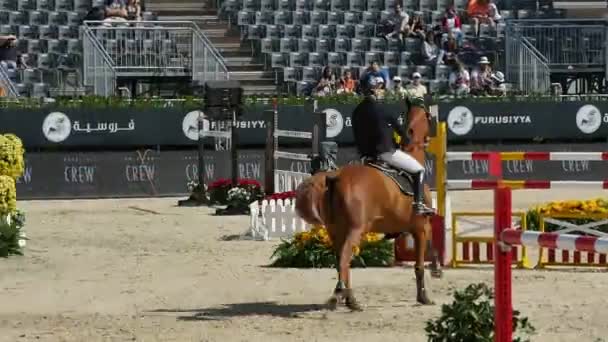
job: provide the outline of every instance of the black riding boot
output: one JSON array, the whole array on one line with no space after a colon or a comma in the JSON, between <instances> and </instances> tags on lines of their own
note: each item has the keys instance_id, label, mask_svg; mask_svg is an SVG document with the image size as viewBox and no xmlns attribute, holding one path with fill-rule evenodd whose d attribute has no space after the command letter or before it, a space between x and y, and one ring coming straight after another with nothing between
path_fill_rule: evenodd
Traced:
<instances>
[{"instance_id":1,"label":"black riding boot","mask_svg":"<svg viewBox=\"0 0 608 342\"><path fill-rule=\"evenodd\" d=\"M424 171L422 171L414 174L415 179L414 190L414 201L413 205L416 215L425 215L430 216L435 214L434 210L426 206L424 199Z\"/></svg>"}]
</instances>

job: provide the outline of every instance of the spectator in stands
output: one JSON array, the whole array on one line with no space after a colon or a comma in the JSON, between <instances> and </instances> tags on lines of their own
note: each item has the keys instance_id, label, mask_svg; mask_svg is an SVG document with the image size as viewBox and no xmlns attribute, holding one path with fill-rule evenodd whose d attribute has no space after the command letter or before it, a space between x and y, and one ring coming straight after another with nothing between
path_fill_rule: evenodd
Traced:
<instances>
[{"instance_id":1,"label":"spectator in stands","mask_svg":"<svg viewBox=\"0 0 608 342\"><path fill-rule=\"evenodd\" d=\"M462 45L463 34L462 31L462 25L460 17L458 16L454 7L448 7L443 18L441 27L443 35L447 40L447 36L451 33L455 38L458 43L458 45Z\"/></svg>"},{"instance_id":2,"label":"spectator in stands","mask_svg":"<svg viewBox=\"0 0 608 342\"><path fill-rule=\"evenodd\" d=\"M128 0L127 7L126 5L127 15L127 19L130 21L140 21L142 20L141 9L140 0Z\"/></svg>"},{"instance_id":3,"label":"spectator in stands","mask_svg":"<svg viewBox=\"0 0 608 342\"><path fill-rule=\"evenodd\" d=\"M407 97L407 92L405 88L403 87L402 80L400 76L394 76L392 82L393 80L393 86L392 93L400 97L405 98L406 95Z\"/></svg>"},{"instance_id":4,"label":"spectator in stands","mask_svg":"<svg viewBox=\"0 0 608 342\"><path fill-rule=\"evenodd\" d=\"M317 84L313 90L313 95L318 96L326 96L334 93L336 89L335 90L336 84L336 79L329 66L325 66L323 70L322 75Z\"/></svg>"},{"instance_id":5,"label":"spectator in stands","mask_svg":"<svg viewBox=\"0 0 608 342\"><path fill-rule=\"evenodd\" d=\"M426 38L422 45L422 55L427 65L428 64L437 64L439 60L440 50L435 41L435 35L432 31L426 32Z\"/></svg>"},{"instance_id":6,"label":"spectator in stands","mask_svg":"<svg viewBox=\"0 0 608 342\"><path fill-rule=\"evenodd\" d=\"M450 63L452 68L450 73L448 82L450 91L453 95L461 96L469 94L470 90L470 76L468 71L466 67L458 58L454 58L453 62Z\"/></svg>"},{"instance_id":7,"label":"spectator in stands","mask_svg":"<svg viewBox=\"0 0 608 342\"><path fill-rule=\"evenodd\" d=\"M492 20L490 17L490 0L469 0L467 8L467 12L470 22L473 26L475 35L479 35L479 25L484 23L487 24L492 24Z\"/></svg>"},{"instance_id":8,"label":"spectator in stands","mask_svg":"<svg viewBox=\"0 0 608 342\"><path fill-rule=\"evenodd\" d=\"M369 82L369 87L375 89L374 95L375 95L377 99L383 99L386 93L386 82L385 82L383 77L375 76L377 77L372 77Z\"/></svg>"},{"instance_id":9,"label":"spectator in stands","mask_svg":"<svg viewBox=\"0 0 608 342\"><path fill-rule=\"evenodd\" d=\"M25 56L18 53L17 46L17 38L13 35L0 35L0 64L3 68L8 69L27 68L27 64L25 62Z\"/></svg>"},{"instance_id":10,"label":"spectator in stands","mask_svg":"<svg viewBox=\"0 0 608 342\"><path fill-rule=\"evenodd\" d=\"M504 75L502 72L498 71L494 73L493 73L491 77L492 81L490 93L490 95L497 96L505 96L506 94L506 88Z\"/></svg>"},{"instance_id":11,"label":"spectator in stands","mask_svg":"<svg viewBox=\"0 0 608 342\"><path fill-rule=\"evenodd\" d=\"M403 43L405 38L409 35L410 28L408 24L410 19L408 14L402 10L401 4L396 4L394 8L394 12L392 16L388 18L387 22L390 26L392 23L393 30L384 37L388 39L396 37Z\"/></svg>"},{"instance_id":12,"label":"spectator in stands","mask_svg":"<svg viewBox=\"0 0 608 342\"><path fill-rule=\"evenodd\" d=\"M368 87L372 78L379 77L383 78L383 83L385 88L389 86L389 76L387 71L382 69L377 61L373 61L365 72L361 76L360 82L363 87Z\"/></svg>"},{"instance_id":13,"label":"spectator in stands","mask_svg":"<svg viewBox=\"0 0 608 342\"><path fill-rule=\"evenodd\" d=\"M105 15L104 22L127 22L128 18L127 4L127 0L106 0Z\"/></svg>"},{"instance_id":14,"label":"spectator in stands","mask_svg":"<svg viewBox=\"0 0 608 342\"><path fill-rule=\"evenodd\" d=\"M459 51L459 45L452 32L448 32L447 40L443 42L441 50L438 57L438 64L449 64L447 61L457 55Z\"/></svg>"},{"instance_id":15,"label":"spectator in stands","mask_svg":"<svg viewBox=\"0 0 608 342\"><path fill-rule=\"evenodd\" d=\"M497 23L503 20L503 19L495 3L490 2L489 5L489 18L491 19L490 26L495 27Z\"/></svg>"},{"instance_id":16,"label":"spectator in stands","mask_svg":"<svg viewBox=\"0 0 608 342\"><path fill-rule=\"evenodd\" d=\"M350 70L345 70L343 76L340 80L339 85L337 92L339 94L352 94L355 92L356 88L356 81L352 78L352 74Z\"/></svg>"},{"instance_id":17,"label":"spectator in stands","mask_svg":"<svg viewBox=\"0 0 608 342\"><path fill-rule=\"evenodd\" d=\"M421 74L415 71L412 75L412 80L410 84L406 87L407 96L411 97L422 98L427 94L427 88L421 82Z\"/></svg>"},{"instance_id":18,"label":"spectator in stands","mask_svg":"<svg viewBox=\"0 0 608 342\"><path fill-rule=\"evenodd\" d=\"M492 68L490 62L486 56L482 56L478 62L478 67L474 68L471 74L471 93L475 95L485 95L490 92L490 88L492 84Z\"/></svg>"},{"instance_id":19,"label":"spectator in stands","mask_svg":"<svg viewBox=\"0 0 608 342\"><path fill-rule=\"evenodd\" d=\"M425 32L426 26L423 20L421 13L418 12L414 14L414 16L410 19L409 26L410 32L410 36L424 40L426 35Z\"/></svg>"}]
</instances>

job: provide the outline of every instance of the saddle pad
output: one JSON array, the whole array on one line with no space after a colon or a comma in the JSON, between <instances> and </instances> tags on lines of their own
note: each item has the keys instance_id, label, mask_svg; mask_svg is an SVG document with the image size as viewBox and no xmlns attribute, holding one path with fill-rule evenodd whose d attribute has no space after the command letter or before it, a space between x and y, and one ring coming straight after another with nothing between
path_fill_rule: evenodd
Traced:
<instances>
[{"instance_id":1,"label":"saddle pad","mask_svg":"<svg viewBox=\"0 0 608 342\"><path fill-rule=\"evenodd\" d=\"M394 181L398 186L403 193L407 196L413 196L413 192L414 180L412 175L405 172L406 171L397 170L388 165L384 163L380 163L376 161L366 161L365 165L375 168L379 170Z\"/></svg>"}]
</instances>

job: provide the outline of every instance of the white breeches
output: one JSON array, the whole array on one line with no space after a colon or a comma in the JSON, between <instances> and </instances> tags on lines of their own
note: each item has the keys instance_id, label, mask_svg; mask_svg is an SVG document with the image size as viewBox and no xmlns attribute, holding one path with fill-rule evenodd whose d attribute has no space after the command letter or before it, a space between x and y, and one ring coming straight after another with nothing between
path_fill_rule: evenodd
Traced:
<instances>
[{"instance_id":1,"label":"white breeches","mask_svg":"<svg viewBox=\"0 0 608 342\"><path fill-rule=\"evenodd\" d=\"M379 158L392 166L405 170L411 173L421 172L425 170L423 165L421 165L418 161L408 154L400 150L396 150L393 153L387 152L380 154Z\"/></svg>"}]
</instances>

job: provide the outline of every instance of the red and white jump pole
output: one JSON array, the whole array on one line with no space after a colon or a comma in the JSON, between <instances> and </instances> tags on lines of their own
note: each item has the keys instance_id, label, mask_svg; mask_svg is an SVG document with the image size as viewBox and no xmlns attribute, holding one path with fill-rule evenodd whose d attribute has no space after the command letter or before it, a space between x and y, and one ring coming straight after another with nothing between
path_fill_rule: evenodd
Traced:
<instances>
[{"instance_id":1,"label":"red and white jump pole","mask_svg":"<svg viewBox=\"0 0 608 342\"><path fill-rule=\"evenodd\" d=\"M512 290L511 257L510 246L518 246L554 248L558 249L602 253L608 253L608 238L602 238L590 236L583 236L568 234L545 233L512 229L511 218L512 203L511 198L511 189L506 187L500 187L495 189L494 201L495 213L495 256L495 342L512 342Z\"/></svg>"}]
</instances>

